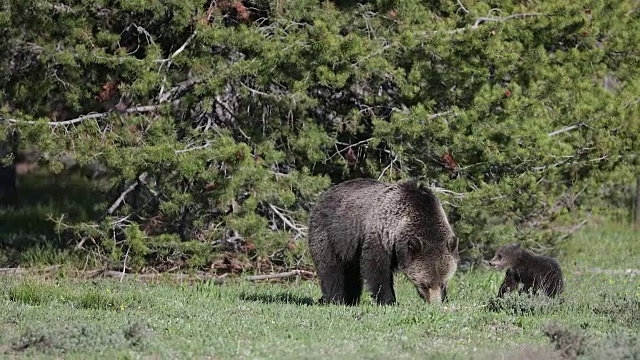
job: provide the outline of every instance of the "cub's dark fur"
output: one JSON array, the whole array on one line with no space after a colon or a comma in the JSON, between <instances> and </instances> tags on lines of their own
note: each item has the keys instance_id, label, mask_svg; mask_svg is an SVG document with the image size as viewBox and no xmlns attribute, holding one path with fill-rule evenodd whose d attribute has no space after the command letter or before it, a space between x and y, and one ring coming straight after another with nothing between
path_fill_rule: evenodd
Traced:
<instances>
[{"instance_id":1,"label":"cub's dark fur","mask_svg":"<svg viewBox=\"0 0 640 360\"><path fill-rule=\"evenodd\" d=\"M371 179L354 179L335 185L324 193L310 213L308 240L311 254L320 280L323 302L354 304L359 302L364 282L378 304L394 304L396 300L393 284L393 271L404 272L417 289L420 296L428 302L438 302L446 299L446 284L457 268L458 254L458 242L439 200L431 190L418 185L413 181L405 181L394 184L387 184Z\"/></svg>"},{"instance_id":2,"label":"cub's dark fur","mask_svg":"<svg viewBox=\"0 0 640 360\"><path fill-rule=\"evenodd\" d=\"M558 261L550 257L535 254L525 249L521 248L519 244L508 244L498 249L493 259L489 262L492 267L502 270L506 268L506 274L503 282L499 289L498 296L502 297L506 292L510 292L516 289L522 284L521 292L527 292L532 288L534 291L543 290L547 296L552 297L562 293L564 287L564 283L562 273Z\"/></svg>"}]
</instances>

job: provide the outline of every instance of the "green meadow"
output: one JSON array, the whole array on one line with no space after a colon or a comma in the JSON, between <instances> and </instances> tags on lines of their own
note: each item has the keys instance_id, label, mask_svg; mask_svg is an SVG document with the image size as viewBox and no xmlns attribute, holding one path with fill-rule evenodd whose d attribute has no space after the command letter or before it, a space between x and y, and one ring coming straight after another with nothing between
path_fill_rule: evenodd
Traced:
<instances>
[{"instance_id":1,"label":"green meadow","mask_svg":"<svg viewBox=\"0 0 640 360\"><path fill-rule=\"evenodd\" d=\"M397 306L381 307L374 305L367 295L356 307L316 305L320 292L317 280L290 279L278 282L252 282L234 278L221 285L204 281L179 284L131 279L78 279L61 270L51 275L4 275L0 277L0 354L2 358L131 359L171 358L244 359L397 358L494 359L499 358L530 359L539 358L638 359L640 355L639 331L640 327L640 250L637 231L622 225L583 229L562 246L560 258L567 282L565 295L554 300L515 294L499 301L494 297L503 275L490 269L472 269L457 272L449 286L450 301L442 305L429 305L420 300L412 286L402 275L396 276Z\"/></svg>"}]
</instances>

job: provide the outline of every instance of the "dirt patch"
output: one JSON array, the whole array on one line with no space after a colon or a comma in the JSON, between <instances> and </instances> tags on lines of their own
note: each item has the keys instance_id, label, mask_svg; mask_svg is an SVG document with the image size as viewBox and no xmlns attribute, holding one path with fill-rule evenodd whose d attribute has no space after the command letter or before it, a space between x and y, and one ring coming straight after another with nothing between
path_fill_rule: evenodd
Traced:
<instances>
[{"instance_id":1,"label":"dirt patch","mask_svg":"<svg viewBox=\"0 0 640 360\"><path fill-rule=\"evenodd\" d=\"M552 360L559 360L563 359L560 353L547 346L521 345L516 347L497 352L492 351L475 356L472 359L483 360L509 359L516 360L537 360L541 359Z\"/></svg>"},{"instance_id":2,"label":"dirt patch","mask_svg":"<svg viewBox=\"0 0 640 360\"><path fill-rule=\"evenodd\" d=\"M567 359L574 359L585 353L585 338L582 334L557 324L549 324L543 329L543 333L548 336L551 342L560 353L561 357Z\"/></svg>"},{"instance_id":3,"label":"dirt patch","mask_svg":"<svg viewBox=\"0 0 640 360\"><path fill-rule=\"evenodd\" d=\"M596 336L587 334L583 331L575 328L571 328L557 324L551 323L546 326L543 330L544 334L547 335L557 351L563 359L638 359L640 356L640 335L635 330L619 330L603 336L600 334Z\"/></svg>"}]
</instances>

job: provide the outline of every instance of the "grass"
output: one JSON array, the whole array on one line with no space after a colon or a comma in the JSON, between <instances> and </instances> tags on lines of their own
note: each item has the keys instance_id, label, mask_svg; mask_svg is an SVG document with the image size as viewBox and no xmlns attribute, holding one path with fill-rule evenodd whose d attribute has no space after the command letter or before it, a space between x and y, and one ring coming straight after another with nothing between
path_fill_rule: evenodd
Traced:
<instances>
[{"instance_id":1,"label":"grass","mask_svg":"<svg viewBox=\"0 0 640 360\"><path fill-rule=\"evenodd\" d=\"M297 280L286 283L255 283L232 281L223 285L201 283L177 285L100 279L83 281L67 277L48 278L41 276L0 277L0 357L9 358L21 357L83 359L90 354L90 358L277 358L281 359L306 358L400 358L492 359L499 358L531 359L536 358L637 359L640 355L640 282L638 276L618 273L589 272L590 268L623 269L639 266L638 233L626 228L608 227L583 231L564 246L561 259L567 280L566 295L558 300L512 296L497 302L494 296L502 278L501 272L479 269L456 273L450 284L450 302L442 306L431 306L421 302L412 286L401 276L396 277L397 306L381 307L372 304L368 297L355 307L315 305L320 292L316 281Z\"/></svg>"}]
</instances>

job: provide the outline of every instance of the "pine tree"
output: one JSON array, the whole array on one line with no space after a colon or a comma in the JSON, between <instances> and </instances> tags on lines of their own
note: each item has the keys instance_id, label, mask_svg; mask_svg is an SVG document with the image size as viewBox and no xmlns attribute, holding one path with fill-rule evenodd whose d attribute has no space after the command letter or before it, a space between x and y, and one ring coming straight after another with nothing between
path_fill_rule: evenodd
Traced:
<instances>
[{"instance_id":1,"label":"pine tree","mask_svg":"<svg viewBox=\"0 0 640 360\"><path fill-rule=\"evenodd\" d=\"M604 208L598 201L601 192L628 183L638 174L640 14L636 1L577 1L535 2L509 1L370 1L366 2L290 0L162 1L87 1L6 0L0 11L0 58L0 94L2 130L19 132L22 150L34 148L53 173L61 171L68 156L81 167L99 164L108 172L109 188L97 205L102 215L86 222L61 218L57 229L75 245L98 247L120 262L126 253L133 268L179 260L196 267L207 267L228 251L241 251L256 264L292 265L303 253L306 215L319 193L333 183L356 177L371 177L390 182L413 176L436 187L447 205L466 258L476 258L493 249L494 244L519 239L543 249L564 237L563 225L581 223L586 212Z\"/></svg>"}]
</instances>

